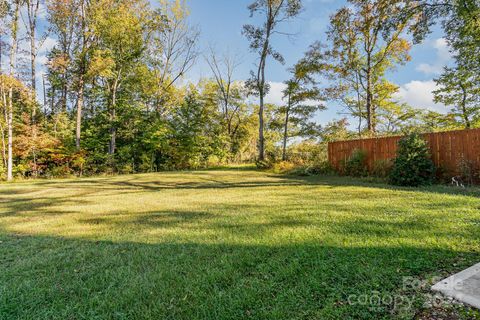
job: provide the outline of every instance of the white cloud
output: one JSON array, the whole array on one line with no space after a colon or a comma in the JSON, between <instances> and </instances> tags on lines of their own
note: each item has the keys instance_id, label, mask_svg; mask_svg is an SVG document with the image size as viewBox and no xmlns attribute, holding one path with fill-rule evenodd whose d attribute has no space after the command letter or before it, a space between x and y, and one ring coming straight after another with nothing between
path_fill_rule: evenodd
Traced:
<instances>
[{"instance_id":1,"label":"white cloud","mask_svg":"<svg viewBox=\"0 0 480 320\"><path fill-rule=\"evenodd\" d=\"M266 96L265 98L265 102L277 105L281 105L285 103L284 99L283 98L283 91L286 87L285 83L279 82L269 82L270 88L269 92Z\"/></svg>"},{"instance_id":2,"label":"white cloud","mask_svg":"<svg viewBox=\"0 0 480 320\"><path fill-rule=\"evenodd\" d=\"M433 100L433 95L432 91L438 89L436 84L433 80L423 81L415 80L407 83L401 86L398 92L395 96L395 98L410 105L411 106L416 108L427 109L443 113L447 112L447 108L442 104L435 103Z\"/></svg>"},{"instance_id":3,"label":"white cloud","mask_svg":"<svg viewBox=\"0 0 480 320\"><path fill-rule=\"evenodd\" d=\"M37 61L36 61L38 70L42 70L43 69L48 61L47 55L53 48L57 43L56 39L55 39L51 37L46 37L41 46L39 47L38 52Z\"/></svg>"},{"instance_id":4,"label":"white cloud","mask_svg":"<svg viewBox=\"0 0 480 320\"><path fill-rule=\"evenodd\" d=\"M432 64L426 63L422 63L417 66L416 70L421 72L427 75L438 75L442 73L444 66L448 64L452 57L447 41L443 38L439 38L434 41L431 45L436 51L436 59Z\"/></svg>"},{"instance_id":5,"label":"white cloud","mask_svg":"<svg viewBox=\"0 0 480 320\"><path fill-rule=\"evenodd\" d=\"M42 54L42 53L44 54L48 52L57 44L57 40L54 38L50 37L46 37L41 46L39 49L39 53Z\"/></svg>"}]
</instances>

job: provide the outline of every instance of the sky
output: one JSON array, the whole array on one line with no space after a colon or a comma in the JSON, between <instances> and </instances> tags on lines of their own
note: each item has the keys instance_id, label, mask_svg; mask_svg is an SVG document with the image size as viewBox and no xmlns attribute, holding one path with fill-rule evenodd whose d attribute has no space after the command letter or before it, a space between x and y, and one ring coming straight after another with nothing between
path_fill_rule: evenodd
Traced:
<instances>
[{"instance_id":1,"label":"sky","mask_svg":"<svg viewBox=\"0 0 480 320\"><path fill-rule=\"evenodd\" d=\"M199 27L201 31L200 49L206 49L211 45L219 52L229 52L241 57L242 63L237 72L236 78L240 80L248 78L250 70L254 68L258 58L248 50L248 42L241 33L243 24L255 24L259 19L250 18L247 7L253 0L186 0L190 10L190 22ZM267 98L268 102L282 104L282 95L283 81L289 78L288 68L295 64L314 41L324 41L330 15L346 4L342 0L304 0L304 9L300 16L293 21L282 25L280 30L295 34L294 38L278 35L272 39L274 48L284 55L287 64L283 65L270 59L267 66L267 78L271 85L271 91ZM405 65L399 67L388 75L389 80L400 86L396 99L417 108L424 108L444 113L449 110L444 106L433 102L432 90L436 90L433 79L441 73L444 65L451 63L451 55L440 28L435 28L423 43L414 46L411 51L412 60ZM210 71L204 59L200 58L187 76L194 81L202 77L210 77ZM338 113L338 107L327 105L328 109L318 114L316 118L317 122L324 123L343 116Z\"/></svg>"}]
</instances>

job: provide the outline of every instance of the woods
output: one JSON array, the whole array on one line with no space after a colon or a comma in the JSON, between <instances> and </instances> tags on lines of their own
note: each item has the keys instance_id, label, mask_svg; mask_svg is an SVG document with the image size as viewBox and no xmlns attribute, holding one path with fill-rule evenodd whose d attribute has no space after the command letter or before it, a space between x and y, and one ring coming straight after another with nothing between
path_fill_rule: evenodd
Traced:
<instances>
[{"instance_id":1,"label":"woods","mask_svg":"<svg viewBox=\"0 0 480 320\"><path fill-rule=\"evenodd\" d=\"M286 27L301 17L304 7L301 0L255 0L244 11L253 20L240 30L256 60L244 61L235 53L212 46L205 49L199 28L190 22L188 4L181 0L151 2L144 0L3 0L0 5L0 62L1 153L0 172L2 179L141 172L198 168L230 163L255 162L265 167L277 161L303 157L305 161L323 161L327 142L337 139L397 134L414 130L419 132L480 127L480 91L478 53L480 3L471 0L365 1L350 0L331 16L326 30L309 48L292 48L306 53L298 61L288 65L276 44L281 37L300 37ZM448 107L444 113L414 108L398 100L399 85L392 81L390 75L410 60L410 52L415 45L422 42L433 26L442 27L454 61L435 80L439 86L433 93L435 101ZM271 89L270 68L276 64L289 70L291 78L284 79L283 104L272 104L265 100ZM210 72L197 81L189 81L189 71L200 62L206 63ZM336 111L339 118L328 123L317 120L326 109ZM241 65L252 66L251 78L243 80L238 71ZM39 52L45 52L47 58L39 60Z\"/></svg>"}]
</instances>

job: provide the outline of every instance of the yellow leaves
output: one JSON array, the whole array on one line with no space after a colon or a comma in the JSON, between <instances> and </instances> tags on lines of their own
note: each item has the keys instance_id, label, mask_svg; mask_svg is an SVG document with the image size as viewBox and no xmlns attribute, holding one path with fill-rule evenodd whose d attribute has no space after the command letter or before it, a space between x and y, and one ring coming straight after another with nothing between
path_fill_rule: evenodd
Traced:
<instances>
[{"instance_id":1,"label":"yellow leaves","mask_svg":"<svg viewBox=\"0 0 480 320\"><path fill-rule=\"evenodd\" d=\"M411 56L409 54L410 48L411 50L412 45L408 40L401 38L398 39L392 43L392 47L391 50L397 58L399 61L404 62L409 61L411 60Z\"/></svg>"},{"instance_id":2,"label":"yellow leaves","mask_svg":"<svg viewBox=\"0 0 480 320\"><path fill-rule=\"evenodd\" d=\"M92 8L92 27L93 31L105 45L117 51L127 51L133 48L142 46L142 32L143 2L134 0L115 1L109 0L99 0Z\"/></svg>"},{"instance_id":3,"label":"yellow leaves","mask_svg":"<svg viewBox=\"0 0 480 320\"><path fill-rule=\"evenodd\" d=\"M22 121L17 129L18 133L14 138L15 147L14 150L16 156L19 156L24 158L29 156L34 150L41 150L45 151L60 146L60 141L49 134L43 131L41 127L37 124L32 123L31 119L31 115L28 113L22 113L21 116Z\"/></svg>"},{"instance_id":4,"label":"yellow leaves","mask_svg":"<svg viewBox=\"0 0 480 320\"><path fill-rule=\"evenodd\" d=\"M34 105L34 101L32 99L33 95L28 87L27 87L18 79L9 75L1 74L0 77L0 106L5 108L8 103L8 93L10 89L13 89L14 97L13 102L18 104L22 104L26 106L30 106Z\"/></svg>"},{"instance_id":5,"label":"yellow leaves","mask_svg":"<svg viewBox=\"0 0 480 320\"><path fill-rule=\"evenodd\" d=\"M87 73L87 77L93 77L97 76L104 77L108 78L113 76L113 71L115 67L115 62L111 55L111 52L108 50L95 50L92 55L91 61L89 65L89 68Z\"/></svg>"},{"instance_id":6,"label":"yellow leaves","mask_svg":"<svg viewBox=\"0 0 480 320\"><path fill-rule=\"evenodd\" d=\"M161 6L163 9L164 13L168 16L168 20L173 21L179 21L183 20L190 15L189 14L189 13L185 0L176 0L172 2L173 1L165 0L161 0L160 2Z\"/></svg>"},{"instance_id":7,"label":"yellow leaves","mask_svg":"<svg viewBox=\"0 0 480 320\"><path fill-rule=\"evenodd\" d=\"M65 54L58 54L51 59L48 64L51 69L56 72L63 73L65 73L71 61L69 57Z\"/></svg>"}]
</instances>

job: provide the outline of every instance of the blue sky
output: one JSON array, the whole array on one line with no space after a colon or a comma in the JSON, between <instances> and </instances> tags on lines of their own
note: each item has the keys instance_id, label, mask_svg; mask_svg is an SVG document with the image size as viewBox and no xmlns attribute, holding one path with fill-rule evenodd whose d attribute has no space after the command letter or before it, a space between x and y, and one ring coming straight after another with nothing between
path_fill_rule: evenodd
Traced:
<instances>
[{"instance_id":1,"label":"blue sky","mask_svg":"<svg viewBox=\"0 0 480 320\"><path fill-rule=\"evenodd\" d=\"M241 33L242 26L247 23L254 23L259 21L250 18L247 7L253 0L186 0L190 10L190 17L191 23L199 26L201 30L201 50L211 45L221 52L227 50L241 56L243 62L238 71L237 78L244 79L248 77L249 71L253 68L257 58L248 51L248 43ZM431 92L435 87L433 80L451 60L449 51L440 29L436 28L422 44L414 46L411 52L412 60L404 66L399 66L394 73L389 74L390 80L399 85L401 89L396 99L406 102L415 107L426 108L446 113L447 108L433 103ZM268 80L272 83L272 91L269 95L269 102L281 103L281 83L288 78L287 68L295 63L315 40L324 40L328 22L329 16L345 4L345 1L329 0L304 0L304 12L293 22L283 25L282 30L297 34L293 39L282 36L276 36L273 40L274 47L282 53L287 61L285 67L274 61L270 61L267 67ZM189 78L193 80L210 75L209 69L203 59L199 59L194 68L190 71ZM341 116L337 114L338 110L334 106L330 106L329 110L318 115L317 120L322 123Z\"/></svg>"}]
</instances>

